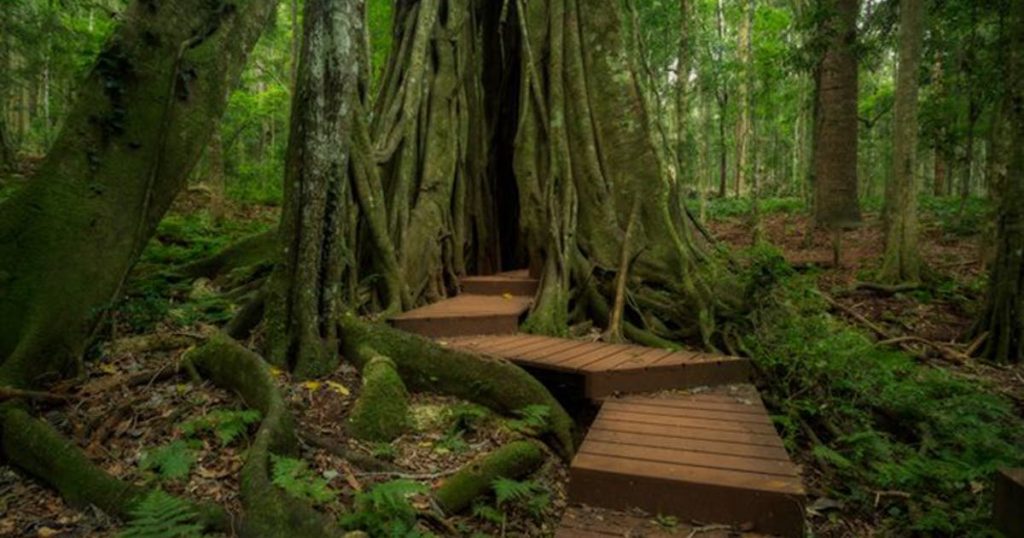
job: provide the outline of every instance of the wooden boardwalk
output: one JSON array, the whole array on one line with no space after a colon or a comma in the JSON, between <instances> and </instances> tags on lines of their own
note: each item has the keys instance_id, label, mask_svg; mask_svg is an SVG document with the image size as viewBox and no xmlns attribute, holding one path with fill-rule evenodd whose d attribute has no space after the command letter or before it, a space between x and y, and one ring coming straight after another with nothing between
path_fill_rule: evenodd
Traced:
<instances>
[{"instance_id":1,"label":"wooden boardwalk","mask_svg":"<svg viewBox=\"0 0 1024 538\"><path fill-rule=\"evenodd\" d=\"M583 378L585 395L592 399L600 399L618 393L649 392L668 389L745 382L749 376L749 361L735 357L711 355L692 351L676 351L625 344L613 344L522 334L501 336L488 335L444 340L445 345L464 350L506 359L528 368L578 375Z\"/></svg>"},{"instance_id":2,"label":"wooden boardwalk","mask_svg":"<svg viewBox=\"0 0 1024 538\"><path fill-rule=\"evenodd\" d=\"M569 501L571 505L556 536L564 538L622 536L670 536L656 532L636 534L645 520L592 517L595 509L642 510L652 514L673 515L692 525L727 524L739 529L786 536L802 536L805 493L796 466L791 462L755 388L747 384L751 367L746 359L702 353L521 334L517 328L530 306L538 283L523 271L463 279L461 295L405 313L391 320L397 328L438 339L442 345L509 360L539 374L546 372L581 380L586 397L602 405L570 467Z\"/></svg>"}]
</instances>

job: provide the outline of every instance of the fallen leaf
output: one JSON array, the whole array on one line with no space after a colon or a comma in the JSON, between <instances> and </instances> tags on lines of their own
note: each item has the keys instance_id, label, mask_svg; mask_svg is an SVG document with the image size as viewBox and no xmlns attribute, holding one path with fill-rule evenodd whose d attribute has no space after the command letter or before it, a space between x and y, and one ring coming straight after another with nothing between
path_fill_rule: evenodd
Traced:
<instances>
[{"instance_id":1,"label":"fallen leaf","mask_svg":"<svg viewBox=\"0 0 1024 538\"><path fill-rule=\"evenodd\" d=\"M330 380L326 382L329 387L334 391L344 396L348 396L350 394L350 390L346 387L340 383Z\"/></svg>"},{"instance_id":2,"label":"fallen leaf","mask_svg":"<svg viewBox=\"0 0 1024 538\"><path fill-rule=\"evenodd\" d=\"M62 532L51 528L43 526L37 530L37 536L44 538L50 537L57 536Z\"/></svg>"},{"instance_id":3,"label":"fallen leaf","mask_svg":"<svg viewBox=\"0 0 1024 538\"><path fill-rule=\"evenodd\" d=\"M303 387L311 391L316 391L322 386L321 382L317 381L307 381L302 383Z\"/></svg>"}]
</instances>

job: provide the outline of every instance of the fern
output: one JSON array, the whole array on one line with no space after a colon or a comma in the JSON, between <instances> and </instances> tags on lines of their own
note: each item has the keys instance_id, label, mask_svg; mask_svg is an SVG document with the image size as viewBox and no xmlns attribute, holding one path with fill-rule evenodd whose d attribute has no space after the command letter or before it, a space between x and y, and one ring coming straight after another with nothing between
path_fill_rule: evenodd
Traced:
<instances>
[{"instance_id":1,"label":"fern","mask_svg":"<svg viewBox=\"0 0 1024 538\"><path fill-rule=\"evenodd\" d=\"M497 506L503 509L518 509L524 511L537 520L550 505L550 494L545 486L533 480L519 481L503 478L498 478L492 484Z\"/></svg>"},{"instance_id":2,"label":"fern","mask_svg":"<svg viewBox=\"0 0 1024 538\"><path fill-rule=\"evenodd\" d=\"M147 494L137 506L129 512L132 518L125 529L120 533L119 538L193 538L202 536L203 525L198 522L198 515L190 504L161 490L157 489Z\"/></svg>"},{"instance_id":3,"label":"fern","mask_svg":"<svg viewBox=\"0 0 1024 538\"><path fill-rule=\"evenodd\" d=\"M408 500L410 496L427 493L428 487L409 480L395 480L376 485L368 491L357 493L354 500L352 512L342 517L341 523L345 528L362 530L374 537L415 538L425 536L415 528L417 516L417 511Z\"/></svg>"},{"instance_id":4,"label":"fern","mask_svg":"<svg viewBox=\"0 0 1024 538\"><path fill-rule=\"evenodd\" d=\"M514 412L520 418L507 421L508 426L513 430L527 435L534 436L545 433L549 428L549 419L551 411L550 406L536 404L527 406Z\"/></svg>"},{"instance_id":5,"label":"fern","mask_svg":"<svg viewBox=\"0 0 1024 538\"><path fill-rule=\"evenodd\" d=\"M154 470L162 479L175 480L182 479L188 476L196 458L193 443L182 440L177 440L153 450L144 452L140 461L140 465L143 470Z\"/></svg>"},{"instance_id":6,"label":"fern","mask_svg":"<svg viewBox=\"0 0 1024 538\"><path fill-rule=\"evenodd\" d=\"M485 502L478 502L473 505L472 510L473 516L485 521L498 525L502 524L505 520L505 514L504 512Z\"/></svg>"},{"instance_id":7,"label":"fern","mask_svg":"<svg viewBox=\"0 0 1024 538\"><path fill-rule=\"evenodd\" d=\"M271 455L273 465L272 480L274 484L283 489L292 496L309 501L315 504L322 504L334 500L337 496L337 492L330 488L327 479L315 475L308 468L308 464L304 461L290 458Z\"/></svg>"},{"instance_id":8,"label":"fern","mask_svg":"<svg viewBox=\"0 0 1024 538\"><path fill-rule=\"evenodd\" d=\"M248 431L249 425L260 422L261 417L260 412L253 410L214 410L204 416L187 421L179 425L179 429L187 435L194 435L203 431L211 431L217 436L223 446L227 446L240 436Z\"/></svg>"}]
</instances>

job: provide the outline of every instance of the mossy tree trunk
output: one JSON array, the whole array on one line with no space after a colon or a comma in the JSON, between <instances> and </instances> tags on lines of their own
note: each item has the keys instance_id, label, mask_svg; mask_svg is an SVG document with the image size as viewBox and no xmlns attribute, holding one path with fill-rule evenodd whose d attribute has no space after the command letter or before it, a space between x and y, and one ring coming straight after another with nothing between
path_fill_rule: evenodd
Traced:
<instances>
[{"instance_id":1,"label":"mossy tree trunk","mask_svg":"<svg viewBox=\"0 0 1024 538\"><path fill-rule=\"evenodd\" d=\"M345 233L351 208L349 188L350 137L357 108L360 58L357 49L362 33L357 0L309 0L305 5L303 40L297 75L295 96L292 100L291 127L285 167L285 194L279 230L280 254L266 289L266 356L271 363L291 368L302 378L327 374L336 366L338 345L337 324L340 311L342 273L349 247Z\"/></svg>"},{"instance_id":2,"label":"mossy tree trunk","mask_svg":"<svg viewBox=\"0 0 1024 538\"><path fill-rule=\"evenodd\" d=\"M858 92L857 25L860 0L819 0L821 30L825 43L825 49L816 72L815 138L812 162L814 189L814 218L816 225L834 229L857 225L861 220L858 196L857 160L858 136L857 98Z\"/></svg>"},{"instance_id":3,"label":"mossy tree trunk","mask_svg":"<svg viewBox=\"0 0 1024 538\"><path fill-rule=\"evenodd\" d=\"M1014 0L1010 13L1009 29L1012 40L1008 48L1009 68L1003 106L1011 132L1010 155L1006 174L996 186L999 203L996 218L997 242L995 260L990 270L988 295L976 331L980 335L988 335L980 351L980 355L999 362L1021 362L1024 358L1024 204L1020 204L1024 197L1024 0Z\"/></svg>"},{"instance_id":4,"label":"mossy tree trunk","mask_svg":"<svg viewBox=\"0 0 1024 538\"><path fill-rule=\"evenodd\" d=\"M541 288L526 327L537 332L561 333L570 321L570 311L615 318L608 305L626 304L623 318L627 334L711 338L716 314L730 303L714 290L718 267L695 236L681 204L680 188L646 102L628 47L620 4L614 0L527 2L420 0L400 3L395 18L396 42L378 95L372 135L386 200L388 231L399 253L401 273L415 303L448 294L459 275L527 265L541 278ZM619 279L626 283L627 302L613 300ZM511 202L519 209L511 218L500 210ZM635 228L627 234L635 213Z\"/></svg>"},{"instance_id":5,"label":"mossy tree trunk","mask_svg":"<svg viewBox=\"0 0 1024 538\"><path fill-rule=\"evenodd\" d=\"M274 8L275 0L254 0L241 3L211 2L204 0L167 0L159 2L137 1L124 12L123 21L79 89L79 97L53 147L33 181L0 206L0 383L28 385L46 374L72 369L100 316L117 295L131 267L194 166L224 110L227 95Z\"/></svg>"},{"instance_id":6,"label":"mossy tree trunk","mask_svg":"<svg viewBox=\"0 0 1024 538\"><path fill-rule=\"evenodd\" d=\"M899 58L894 109L892 170L886 190L885 217L884 221L886 245L881 274L882 280L890 282L918 282L920 278L921 259L918 250L918 209L917 154L918 126L917 115L918 83L917 79L921 56L924 20L924 6L922 0L900 0Z\"/></svg>"}]
</instances>

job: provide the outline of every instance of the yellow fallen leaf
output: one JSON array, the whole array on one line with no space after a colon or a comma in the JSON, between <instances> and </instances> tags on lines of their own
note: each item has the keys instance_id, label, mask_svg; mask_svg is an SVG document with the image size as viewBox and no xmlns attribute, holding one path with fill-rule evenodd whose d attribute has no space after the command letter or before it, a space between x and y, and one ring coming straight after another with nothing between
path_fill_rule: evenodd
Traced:
<instances>
[{"instance_id":1,"label":"yellow fallen leaf","mask_svg":"<svg viewBox=\"0 0 1024 538\"><path fill-rule=\"evenodd\" d=\"M284 373L278 368L274 367L270 367L270 369L269 370L272 376L277 377L281 376Z\"/></svg>"},{"instance_id":2,"label":"yellow fallen leaf","mask_svg":"<svg viewBox=\"0 0 1024 538\"><path fill-rule=\"evenodd\" d=\"M58 536L62 532L51 528L43 526L37 530L37 536L43 538Z\"/></svg>"},{"instance_id":3,"label":"yellow fallen leaf","mask_svg":"<svg viewBox=\"0 0 1024 538\"><path fill-rule=\"evenodd\" d=\"M507 292L503 293L502 297L507 300L512 299L513 295L511 293Z\"/></svg>"},{"instance_id":4,"label":"yellow fallen leaf","mask_svg":"<svg viewBox=\"0 0 1024 538\"><path fill-rule=\"evenodd\" d=\"M302 383L303 387L311 391L316 391L321 387L321 383L317 381L307 381Z\"/></svg>"},{"instance_id":5,"label":"yellow fallen leaf","mask_svg":"<svg viewBox=\"0 0 1024 538\"><path fill-rule=\"evenodd\" d=\"M108 374L113 375L118 373L118 369L114 365L107 363L102 363L99 367L101 371Z\"/></svg>"},{"instance_id":6,"label":"yellow fallen leaf","mask_svg":"<svg viewBox=\"0 0 1024 538\"><path fill-rule=\"evenodd\" d=\"M326 382L330 389L344 396L349 396L350 392L348 388L341 384L333 381L328 381Z\"/></svg>"}]
</instances>

